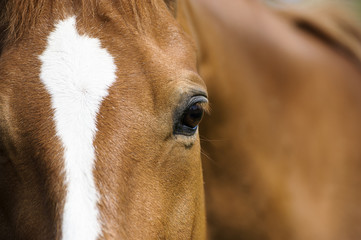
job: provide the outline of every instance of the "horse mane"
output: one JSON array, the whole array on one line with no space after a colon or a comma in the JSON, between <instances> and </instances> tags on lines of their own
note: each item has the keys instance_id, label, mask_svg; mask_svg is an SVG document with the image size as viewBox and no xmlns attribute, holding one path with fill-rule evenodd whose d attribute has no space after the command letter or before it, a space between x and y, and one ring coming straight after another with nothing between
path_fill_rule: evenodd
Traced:
<instances>
[{"instance_id":1,"label":"horse mane","mask_svg":"<svg viewBox=\"0 0 361 240\"><path fill-rule=\"evenodd\" d=\"M37 22L39 17L43 12L46 7L55 8L55 6L62 9L65 9L65 6L69 6L69 2L62 0L33 0L29 1L19 0L0 0L0 46L1 46L9 42L15 42L19 39L28 31L34 27ZM84 10L84 12L90 9L94 9L97 5L98 0L72 0L71 4L73 8L79 8ZM0 50L1 53L1 47Z\"/></svg>"},{"instance_id":2,"label":"horse mane","mask_svg":"<svg viewBox=\"0 0 361 240\"><path fill-rule=\"evenodd\" d=\"M0 0L0 55L1 53L1 49L8 43L13 44L23 37L28 32L35 27L38 23L42 15L50 13L54 13L61 16L65 16L70 13L77 13L85 19L89 17L93 17L97 15L103 16L105 3L98 0ZM148 4L156 7L156 2L153 0L143 1L145 0L120 0L118 1L108 1L112 6L122 13L122 20L139 27L140 26L145 25L138 21L149 22L149 18L155 17L149 12ZM175 0L166 0L165 2L171 10L175 4Z\"/></svg>"},{"instance_id":3,"label":"horse mane","mask_svg":"<svg viewBox=\"0 0 361 240\"><path fill-rule=\"evenodd\" d=\"M277 13L288 21L298 29L307 33L315 37L329 46L333 49L345 55L353 61L359 66L361 65L361 18L359 17L354 9L358 9L350 2L347 3L338 1L326 1L322 0L322 1L284 5L280 8L276 9Z\"/></svg>"}]
</instances>

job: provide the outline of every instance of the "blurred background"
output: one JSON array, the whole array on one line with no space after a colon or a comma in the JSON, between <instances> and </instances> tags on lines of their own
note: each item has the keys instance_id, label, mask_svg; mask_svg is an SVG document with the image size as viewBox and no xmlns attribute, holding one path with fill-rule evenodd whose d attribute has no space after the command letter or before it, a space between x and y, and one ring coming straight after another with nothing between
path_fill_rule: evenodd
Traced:
<instances>
[{"instance_id":1,"label":"blurred background","mask_svg":"<svg viewBox=\"0 0 361 240\"><path fill-rule=\"evenodd\" d=\"M310 6L315 5L323 5L336 2L341 5L345 6L349 8L352 8L354 13L360 17L361 17L361 1L359 0L262 0L263 2L269 6L278 8L282 8L294 5L294 6L298 7L302 7L302 5Z\"/></svg>"},{"instance_id":2,"label":"blurred background","mask_svg":"<svg viewBox=\"0 0 361 240\"><path fill-rule=\"evenodd\" d=\"M199 72L207 84L211 109L210 114L203 119L200 129L209 239L284 240L361 240L361 38L360 11L361 1L303 0L183 0L179 5L179 20L194 39L198 50Z\"/></svg>"}]
</instances>

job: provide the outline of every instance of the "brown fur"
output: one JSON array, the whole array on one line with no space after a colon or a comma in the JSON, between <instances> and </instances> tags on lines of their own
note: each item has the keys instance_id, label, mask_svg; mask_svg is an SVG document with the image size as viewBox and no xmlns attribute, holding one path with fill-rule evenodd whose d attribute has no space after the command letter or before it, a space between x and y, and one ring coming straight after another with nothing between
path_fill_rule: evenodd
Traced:
<instances>
[{"instance_id":1,"label":"brown fur","mask_svg":"<svg viewBox=\"0 0 361 240\"><path fill-rule=\"evenodd\" d=\"M44 0L39 0L29 1L15 0L11 1L7 0L0 0L0 27L3 31L2 36L3 34L2 42L10 42L12 43L18 41L22 36L30 31L32 31L42 14L49 5L50 2L50 11L70 11L67 7L71 6L74 10L76 8L81 9L82 13L87 13L96 11L98 3L98 0L92 0L88 1L80 0L72 1L71 5L68 1Z\"/></svg>"},{"instance_id":2,"label":"brown fur","mask_svg":"<svg viewBox=\"0 0 361 240\"><path fill-rule=\"evenodd\" d=\"M206 199L209 233L210 239L312 239L317 240L360 239L361 212L359 206L361 199L359 188L361 181L361 127L361 80L359 45L360 30L356 22L343 20L344 15L334 15L332 10L322 11L294 10L280 13L267 8L257 1L249 0L187 0L179 3L178 15L188 32L192 34L197 44L199 53L199 70L206 83L209 92L212 114L203 121L201 128Z\"/></svg>"},{"instance_id":3,"label":"brown fur","mask_svg":"<svg viewBox=\"0 0 361 240\"><path fill-rule=\"evenodd\" d=\"M109 89L110 93L101 106L97 121L98 131L94 141L97 159L94 173L96 185L101 195L99 205L103 239L205 239L205 217L199 139L185 140L173 135L173 115L178 107L197 90L205 91L204 82L197 76L194 49L189 38L182 32L162 0L96 1L89 5L89 1L40 0L36 1L1 1L2 18L0 26L3 31L3 49L0 59L0 193L0 239L61 239L61 224L65 194L63 158L63 150L55 132L50 97L39 79L40 61L37 57L45 50L47 37L58 20L73 14L77 14L77 27L79 32L98 39L114 58L118 70L116 83Z\"/></svg>"}]
</instances>

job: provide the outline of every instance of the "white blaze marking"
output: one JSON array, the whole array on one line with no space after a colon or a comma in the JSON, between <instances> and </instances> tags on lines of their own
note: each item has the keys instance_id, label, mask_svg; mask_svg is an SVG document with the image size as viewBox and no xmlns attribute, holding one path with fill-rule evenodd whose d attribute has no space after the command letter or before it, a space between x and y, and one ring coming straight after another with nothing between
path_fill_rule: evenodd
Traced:
<instances>
[{"instance_id":1,"label":"white blaze marking","mask_svg":"<svg viewBox=\"0 0 361 240\"><path fill-rule=\"evenodd\" d=\"M96 118L102 101L108 94L108 89L114 82L116 78L116 67L113 59L106 49L101 48L100 40L77 34L75 17L71 17L58 23L54 32L49 35L47 48L39 58L42 62L40 78L50 95L54 112L57 136L61 139L64 149L65 175L66 196L63 216L62 229L63 240L92 240L98 238L101 234L101 226L97 204L99 197L95 185L93 174L95 155L93 141L97 130L96 125Z\"/></svg>"}]
</instances>

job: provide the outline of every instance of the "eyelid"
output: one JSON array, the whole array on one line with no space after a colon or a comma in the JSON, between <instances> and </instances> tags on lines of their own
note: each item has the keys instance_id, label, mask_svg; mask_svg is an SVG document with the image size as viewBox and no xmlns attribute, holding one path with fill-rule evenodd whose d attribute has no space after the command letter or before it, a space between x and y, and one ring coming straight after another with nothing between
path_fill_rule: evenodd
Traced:
<instances>
[{"instance_id":1,"label":"eyelid","mask_svg":"<svg viewBox=\"0 0 361 240\"><path fill-rule=\"evenodd\" d=\"M199 103L200 105L207 114L209 113L209 102L207 97L203 95L198 95L200 96L196 96L192 97L189 103L189 105L187 105L186 109L193 105L194 104Z\"/></svg>"},{"instance_id":2,"label":"eyelid","mask_svg":"<svg viewBox=\"0 0 361 240\"><path fill-rule=\"evenodd\" d=\"M193 105L197 103L200 103L202 106L203 108L203 104L207 104L206 105L208 104L208 100L206 96L201 95L199 96L193 96L190 100L187 106L185 107L188 108Z\"/></svg>"},{"instance_id":3,"label":"eyelid","mask_svg":"<svg viewBox=\"0 0 361 240\"><path fill-rule=\"evenodd\" d=\"M176 120L181 117L184 114L185 110L194 104L199 102L206 112L208 112L208 100L204 92L194 91L196 92L192 92L193 94L189 96L184 96L176 108L174 114L173 112L174 120Z\"/></svg>"},{"instance_id":4,"label":"eyelid","mask_svg":"<svg viewBox=\"0 0 361 240\"><path fill-rule=\"evenodd\" d=\"M180 117L181 118L187 109L193 105L198 103L208 115L209 111L209 102L206 96L204 95L195 95L194 97L193 95L185 106L181 108L181 114L177 117Z\"/></svg>"}]
</instances>

